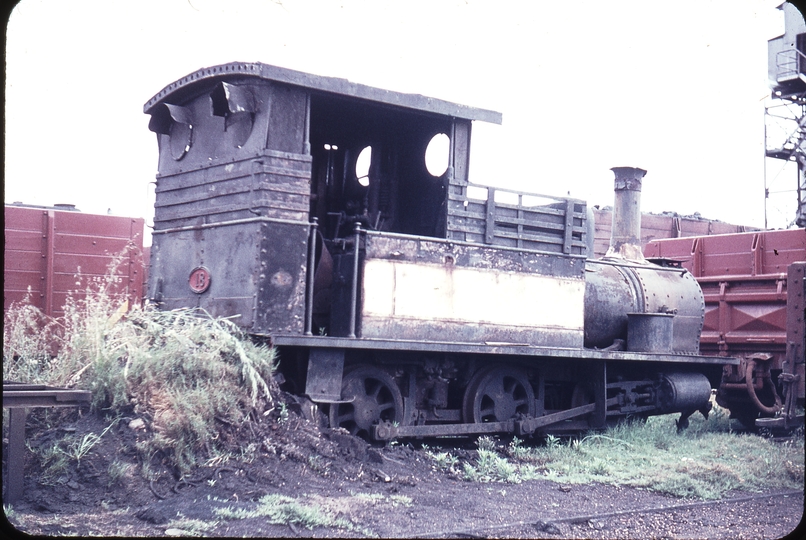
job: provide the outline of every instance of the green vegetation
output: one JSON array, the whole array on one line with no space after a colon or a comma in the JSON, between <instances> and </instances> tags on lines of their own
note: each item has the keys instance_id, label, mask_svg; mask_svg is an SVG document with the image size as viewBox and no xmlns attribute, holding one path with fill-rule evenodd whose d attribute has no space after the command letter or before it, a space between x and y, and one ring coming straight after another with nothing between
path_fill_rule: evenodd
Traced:
<instances>
[{"instance_id":1,"label":"green vegetation","mask_svg":"<svg viewBox=\"0 0 806 540\"><path fill-rule=\"evenodd\" d=\"M329 527L341 529L370 537L377 536L370 530L356 526L350 517L363 512L375 512L369 508L384 506L410 508L413 504L412 498L404 495L386 495L378 493L359 493L351 491L348 497L324 497L316 495L303 495L297 498L275 494L263 496L254 507L248 508L242 506L237 508L230 506L215 510L217 516L225 520L262 518L271 524L301 526L310 530L319 527Z\"/></svg>"},{"instance_id":2,"label":"green vegetation","mask_svg":"<svg viewBox=\"0 0 806 540\"><path fill-rule=\"evenodd\" d=\"M776 443L758 436L733 432L725 411L717 408L709 419L692 418L690 428L681 434L677 434L672 415L649 418L646 422L625 423L602 432L565 440L549 435L543 445L529 446L515 438L506 445L490 437L480 437L475 459L460 464L458 459L446 452L426 452L433 460L435 467L468 481L517 483L533 479L542 479L568 484L598 482L603 484L627 486L655 491L679 497L718 499L730 490L739 489L753 491L772 488L802 489L804 481L804 441L802 435L784 443Z\"/></svg>"},{"instance_id":3,"label":"green vegetation","mask_svg":"<svg viewBox=\"0 0 806 540\"><path fill-rule=\"evenodd\" d=\"M396 506L410 507L413 505L413 501L410 497L403 495L391 495L389 498L393 506L398 507Z\"/></svg>"},{"instance_id":4,"label":"green vegetation","mask_svg":"<svg viewBox=\"0 0 806 540\"><path fill-rule=\"evenodd\" d=\"M42 484L49 485L55 485L58 480L69 470L70 464L66 453L62 451L58 442L46 446L40 449L35 449L28 447L39 459L42 470L39 480Z\"/></svg>"},{"instance_id":5,"label":"green vegetation","mask_svg":"<svg viewBox=\"0 0 806 540\"><path fill-rule=\"evenodd\" d=\"M216 510L216 514L225 519L240 519L265 517L270 524L290 524L299 525L309 529L316 527L335 527L353 531L353 524L342 518L336 518L334 514L315 504L305 504L291 497L280 495L266 495L259 500L257 507L250 509L228 507Z\"/></svg>"},{"instance_id":6,"label":"green vegetation","mask_svg":"<svg viewBox=\"0 0 806 540\"><path fill-rule=\"evenodd\" d=\"M61 438L41 447L33 448L29 446L29 450L38 457L42 471L40 477L40 481L45 484L55 484L73 465L77 467L81 464L81 460L99 443L101 439L111 428L117 424L118 419L116 419L98 435L92 432L80 437L73 434L68 434ZM113 483L111 475L109 481Z\"/></svg>"},{"instance_id":7,"label":"green vegetation","mask_svg":"<svg viewBox=\"0 0 806 540\"><path fill-rule=\"evenodd\" d=\"M129 308L125 297L114 292L116 277L113 264L103 282L87 289L81 298L69 297L65 307L65 316L56 320L49 320L29 304L14 305L5 313L3 351L3 379L92 390L92 407L110 416L133 415L142 418L148 436L139 438L138 447L146 474L152 457L158 456L164 465L186 472L202 458L224 460L234 451L220 435L222 429L239 429L255 409L272 405L271 375L275 367L274 350L251 342L229 319L216 319L199 310L159 311L151 306ZM65 440L42 452L43 467L54 471L60 467L65 454L78 461L94 446L102 435L89 434L77 441Z\"/></svg>"},{"instance_id":8,"label":"green vegetation","mask_svg":"<svg viewBox=\"0 0 806 540\"><path fill-rule=\"evenodd\" d=\"M130 466L123 462L115 458L109 465L107 469L107 487L111 487L115 485L123 482L129 472Z\"/></svg>"},{"instance_id":9,"label":"green vegetation","mask_svg":"<svg viewBox=\"0 0 806 540\"><path fill-rule=\"evenodd\" d=\"M166 527L166 531L173 529L182 532L182 535L193 536L203 536L209 531L218 525L219 521L215 520L208 521L196 519L187 518L180 513L177 518L169 522Z\"/></svg>"},{"instance_id":10,"label":"green vegetation","mask_svg":"<svg viewBox=\"0 0 806 540\"><path fill-rule=\"evenodd\" d=\"M16 518L17 516L16 512L14 510L12 505L8 504L4 504L3 506L3 510L5 515L7 519L11 520Z\"/></svg>"}]
</instances>

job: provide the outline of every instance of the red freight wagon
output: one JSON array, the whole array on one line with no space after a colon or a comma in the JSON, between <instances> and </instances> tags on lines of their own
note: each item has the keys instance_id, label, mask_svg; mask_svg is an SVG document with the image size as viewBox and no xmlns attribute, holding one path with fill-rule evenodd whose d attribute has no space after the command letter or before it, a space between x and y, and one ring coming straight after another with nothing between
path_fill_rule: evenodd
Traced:
<instances>
[{"instance_id":1,"label":"red freight wagon","mask_svg":"<svg viewBox=\"0 0 806 540\"><path fill-rule=\"evenodd\" d=\"M641 245L645 245L652 240L661 239L740 233L756 229L740 225L735 225L693 216L683 216L663 214L642 213L641 220ZM593 257L603 257L608 249L611 237L612 215L612 209L601 209L593 208L595 228Z\"/></svg>"},{"instance_id":2,"label":"red freight wagon","mask_svg":"<svg viewBox=\"0 0 806 540\"><path fill-rule=\"evenodd\" d=\"M61 317L66 298L71 291L83 292L91 282L102 283L110 264L117 255L123 256L115 275L116 293L127 293L130 305L140 302L143 296L144 269L143 246L144 219L138 218L87 214L66 209L5 205L4 284L4 311L13 303L24 300L30 291L30 302L48 316Z\"/></svg>"},{"instance_id":3,"label":"red freight wagon","mask_svg":"<svg viewBox=\"0 0 806 540\"><path fill-rule=\"evenodd\" d=\"M791 424L794 420L794 407L802 406L806 392L804 366L806 351L804 320L804 274L806 270L806 229L783 230L656 240L649 242L644 249L646 258L675 261L690 271L701 285L705 301L705 317L701 340L701 354L726 355L740 357L740 366L725 366L717 401L730 409L733 415L752 425L758 416L778 419L759 421L757 425Z\"/></svg>"}]
</instances>

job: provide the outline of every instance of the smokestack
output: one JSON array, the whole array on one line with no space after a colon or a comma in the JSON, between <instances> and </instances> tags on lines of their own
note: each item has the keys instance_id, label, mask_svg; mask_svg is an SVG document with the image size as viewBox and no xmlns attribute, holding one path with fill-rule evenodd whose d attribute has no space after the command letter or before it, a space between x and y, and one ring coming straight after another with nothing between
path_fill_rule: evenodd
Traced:
<instances>
[{"instance_id":1,"label":"smokestack","mask_svg":"<svg viewBox=\"0 0 806 540\"><path fill-rule=\"evenodd\" d=\"M629 167L615 167L611 169L615 175L614 187L615 191L614 205L612 215L612 225L610 245L606 257L621 258L638 262L646 261L642 253L641 236L641 213L640 200L642 180L647 171L639 168Z\"/></svg>"}]
</instances>

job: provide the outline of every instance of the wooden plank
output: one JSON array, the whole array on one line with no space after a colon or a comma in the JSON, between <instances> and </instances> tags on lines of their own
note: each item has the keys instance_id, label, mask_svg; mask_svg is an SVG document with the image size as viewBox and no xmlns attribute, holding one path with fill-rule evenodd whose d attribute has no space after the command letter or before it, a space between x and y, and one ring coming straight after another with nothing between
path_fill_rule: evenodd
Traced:
<instances>
[{"instance_id":1,"label":"wooden plank","mask_svg":"<svg viewBox=\"0 0 806 540\"><path fill-rule=\"evenodd\" d=\"M526 240L543 242L549 244L564 245L564 236L559 235L555 236L540 234L518 235L518 232L506 232L498 230L495 235L496 238L516 239L521 238Z\"/></svg>"},{"instance_id":2,"label":"wooden plank","mask_svg":"<svg viewBox=\"0 0 806 540\"><path fill-rule=\"evenodd\" d=\"M486 205L485 244L492 244L493 240L495 224L496 206L494 194L495 194L495 190L493 188L489 188L488 193L488 197Z\"/></svg>"},{"instance_id":3,"label":"wooden plank","mask_svg":"<svg viewBox=\"0 0 806 540\"><path fill-rule=\"evenodd\" d=\"M155 207L155 223L181 219L199 218L203 216L210 217L216 214L239 211L247 213L252 216L256 214L263 215L260 209L284 210L299 213L307 213L309 209L309 203L307 198L288 194L284 197L271 199L264 197L251 199L245 194L239 197L226 196L209 199L207 205L184 204L167 207Z\"/></svg>"},{"instance_id":4,"label":"wooden plank","mask_svg":"<svg viewBox=\"0 0 806 540\"><path fill-rule=\"evenodd\" d=\"M567 199L566 203L565 220L565 226L563 246L563 252L567 254L571 252L571 248L573 224L573 201Z\"/></svg>"}]
</instances>

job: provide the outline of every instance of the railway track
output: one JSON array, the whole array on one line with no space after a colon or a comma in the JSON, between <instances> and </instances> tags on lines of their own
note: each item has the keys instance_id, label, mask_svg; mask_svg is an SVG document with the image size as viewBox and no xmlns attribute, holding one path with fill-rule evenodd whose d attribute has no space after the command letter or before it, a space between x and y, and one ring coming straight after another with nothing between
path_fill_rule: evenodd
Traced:
<instances>
[{"instance_id":1,"label":"railway track","mask_svg":"<svg viewBox=\"0 0 806 540\"><path fill-rule=\"evenodd\" d=\"M743 503L750 503L766 499L795 497L804 498L804 492L795 490L784 491L724 499L655 506L598 513L578 514L546 519L522 520L496 525L479 527L436 530L411 535L411 538L474 538L507 537L518 538L555 536L561 538L569 535L561 529L560 524L575 526L587 524L587 530L592 532L606 528L609 521L630 516L644 516L648 515L701 510L706 508L724 505L728 508L733 508ZM655 530L652 535L663 538L665 531ZM733 529L728 533L732 535L737 534L737 530ZM697 534L696 524L690 533ZM574 538L580 534L572 534Z\"/></svg>"}]
</instances>

